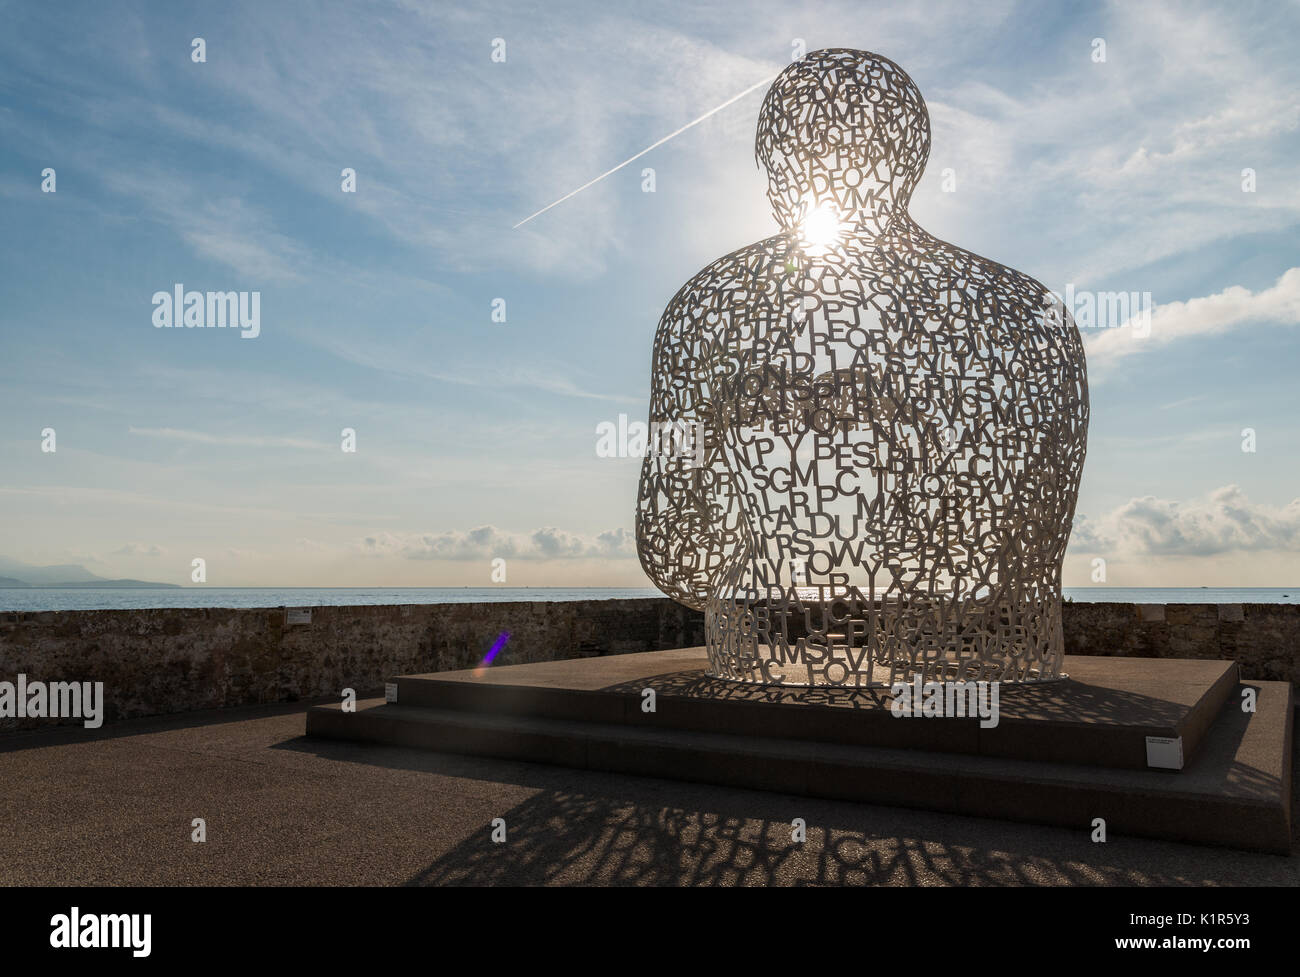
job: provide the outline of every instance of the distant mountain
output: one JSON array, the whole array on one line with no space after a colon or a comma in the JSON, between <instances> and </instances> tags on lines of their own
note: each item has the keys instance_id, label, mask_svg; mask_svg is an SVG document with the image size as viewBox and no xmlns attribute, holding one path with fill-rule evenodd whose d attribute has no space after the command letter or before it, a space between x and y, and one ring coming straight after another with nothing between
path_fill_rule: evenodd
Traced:
<instances>
[{"instance_id":1,"label":"distant mountain","mask_svg":"<svg viewBox=\"0 0 1300 977\"><path fill-rule=\"evenodd\" d=\"M33 589L129 589L133 588L156 589L182 589L176 584L151 582L126 578L116 579L108 579L98 578L93 581L85 581L63 582L33 585Z\"/></svg>"},{"instance_id":2,"label":"distant mountain","mask_svg":"<svg viewBox=\"0 0 1300 977\"><path fill-rule=\"evenodd\" d=\"M78 565L34 566L6 557L0 556L0 575L17 579L35 585L68 582L89 582L103 579Z\"/></svg>"},{"instance_id":3,"label":"distant mountain","mask_svg":"<svg viewBox=\"0 0 1300 977\"><path fill-rule=\"evenodd\" d=\"M80 588L84 589L179 588L176 584L156 583L125 578L119 579L107 579L92 573L79 565L34 566L0 555L0 587L11 588Z\"/></svg>"}]
</instances>

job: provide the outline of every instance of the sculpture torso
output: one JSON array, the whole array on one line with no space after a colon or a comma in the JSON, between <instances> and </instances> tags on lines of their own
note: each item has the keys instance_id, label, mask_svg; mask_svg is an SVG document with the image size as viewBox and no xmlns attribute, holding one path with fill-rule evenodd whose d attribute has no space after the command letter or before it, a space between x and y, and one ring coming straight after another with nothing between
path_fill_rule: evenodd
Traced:
<instances>
[{"instance_id":1,"label":"sculpture torso","mask_svg":"<svg viewBox=\"0 0 1300 977\"><path fill-rule=\"evenodd\" d=\"M1046 290L1031 278L931 237L900 211L869 233L846 232L834 246L812 255L790 231L731 253L695 276L668 305L656 336L651 419L697 421L706 435L702 466L689 459L647 458L637 524L644 566L664 591L706 611L709 653L714 674L747 681L874 686L919 672L927 679L966 677L1008 680L1057 677L1060 657L1059 577L1083 459L1088 414L1081 342L1072 321L1046 313Z\"/></svg>"}]
</instances>

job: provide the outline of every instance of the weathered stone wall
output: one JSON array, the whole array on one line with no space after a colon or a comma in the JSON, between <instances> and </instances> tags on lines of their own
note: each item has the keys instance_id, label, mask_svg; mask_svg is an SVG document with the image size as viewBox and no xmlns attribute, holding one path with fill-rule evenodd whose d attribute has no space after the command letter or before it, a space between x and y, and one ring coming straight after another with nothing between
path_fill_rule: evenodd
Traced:
<instances>
[{"instance_id":1,"label":"weathered stone wall","mask_svg":"<svg viewBox=\"0 0 1300 977\"><path fill-rule=\"evenodd\" d=\"M189 609L0 613L0 680L13 682L21 672L31 681L104 681L106 720L336 695L347 686L364 695L377 691L393 675L471 667L481 661L502 632L511 633L496 665L702 645L703 616L666 599L597 601L320 607L311 609L311 623L294 624L285 609ZM1236 659L1249 679L1300 680L1300 605L1251 604L1231 605L1065 603L1063 616L1067 654ZM0 730L51 724L51 719L0 719Z\"/></svg>"},{"instance_id":2,"label":"weathered stone wall","mask_svg":"<svg viewBox=\"0 0 1300 977\"><path fill-rule=\"evenodd\" d=\"M321 607L310 609L310 624L289 623L294 614L283 609L181 609L0 613L0 681L14 682L20 672L30 681L104 681L105 720L336 695L349 686L362 695L381 690L385 681L395 675L472 667L481 661L503 631L511 636L494 661L497 665L702 645L703 616L666 599ZM0 719L0 730L49 725L54 719Z\"/></svg>"},{"instance_id":3,"label":"weathered stone wall","mask_svg":"<svg viewBox=\"0 0 1300 977\"><path fill-rule=\"evenodd\" d=\"M1241 665L1244 678L1300 682L1300 604L1132 604L1067 602L1063 606L1063 628L1066 654L1161 658L1237 660Z\"/></svg>"}]
</instances>

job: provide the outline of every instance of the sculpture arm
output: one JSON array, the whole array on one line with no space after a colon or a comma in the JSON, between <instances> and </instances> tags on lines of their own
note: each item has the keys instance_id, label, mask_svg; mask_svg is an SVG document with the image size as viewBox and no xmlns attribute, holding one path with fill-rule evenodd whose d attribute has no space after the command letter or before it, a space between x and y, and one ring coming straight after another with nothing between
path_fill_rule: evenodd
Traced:
<instances>
[{"instance_id":1,"label":"sculpture arm","mask_svg":"<svg viewBox=\"0 0 1300 977\"><path fill-rule=\"evenodd\" d=\"M638 552L642 567L659 590L686 605L700 610L716 592L718 578L742 539L733 481L722 454L722 444L710 392L710 367L705 343L701 343L696 317L686 312L680 294L665 312L657 330L653 356L650 419L651 436L640 479L636 527ZM658 440L653 434L668 428L690 432L684 451L668 452L656 450Z\"/></svg>"}]
</instances>

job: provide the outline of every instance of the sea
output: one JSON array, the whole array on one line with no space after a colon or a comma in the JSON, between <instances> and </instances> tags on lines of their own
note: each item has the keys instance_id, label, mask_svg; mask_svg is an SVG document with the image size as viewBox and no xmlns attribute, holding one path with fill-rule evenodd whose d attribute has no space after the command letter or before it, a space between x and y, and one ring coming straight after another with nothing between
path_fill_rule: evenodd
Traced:
<instances>
[{"instance_id":1,"label":"sea","mask_svg":"<svg viewBox=\"0 0 1300 977\"><path fill-rule=\"evenodd\" d=\"M531 601L564 601L656 598L665 596L655 588L502 587L488 588L208 588L204 587L116 589L0 588L0 612L123 609L202 608L258 608ZM1063 597L1079 602L1155 603L1300 603L1300 586L1287 588L1143 588L1087 587L1063 588Z\"/></svg>"}]
</instances>

